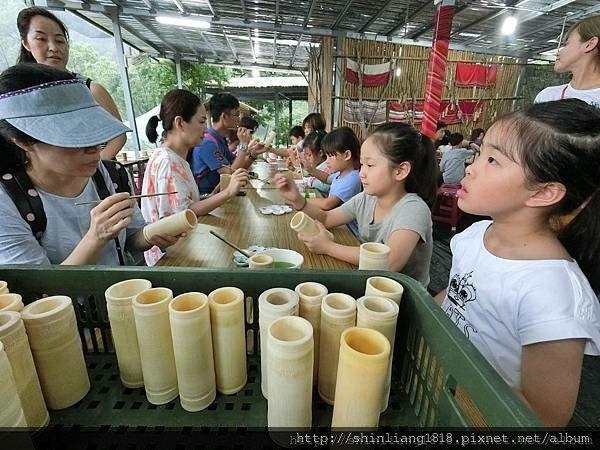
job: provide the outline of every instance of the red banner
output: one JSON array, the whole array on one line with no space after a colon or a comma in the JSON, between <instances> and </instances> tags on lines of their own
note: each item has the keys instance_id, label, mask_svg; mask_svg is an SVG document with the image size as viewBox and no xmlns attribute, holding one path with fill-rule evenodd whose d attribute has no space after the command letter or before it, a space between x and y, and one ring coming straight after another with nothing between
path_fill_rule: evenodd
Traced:
<instances>
[{"instance_id":1,"label":"red banner","mask_svg":"<svg viewBox=\"0 0 600 450\"><path fill-rule=\"evenodd\" d=\"M495 86L497 80L498 66L494 64L490 65L471 63L457 63L455 78L455 85L458 87L490 87Z\"/></svg>"},{"instance_id":2,"label":"red banner","mask_svg":"<svg viewBox=\"0 0 600 450\"><path fill-rule=\"evenodd\" d=\"M454 10L454 0L443 0L437 8L432 49L430 53L427 77L425 88L424 119L421 128L421 132L433 140L435 136L438 118L439 118L444 86L446 65Z\"/></svg>"}]
</instances>

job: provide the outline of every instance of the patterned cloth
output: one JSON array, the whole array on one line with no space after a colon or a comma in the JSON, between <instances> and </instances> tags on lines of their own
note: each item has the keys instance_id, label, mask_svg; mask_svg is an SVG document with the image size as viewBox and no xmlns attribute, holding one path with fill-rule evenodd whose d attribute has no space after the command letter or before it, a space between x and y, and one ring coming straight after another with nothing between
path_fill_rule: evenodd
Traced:
<instances>
[{"instance_id":1,"label":"patterned cloth","mask_svg":"<svg viewBox=\"0 0 600 450\"><path fill-rule=\"evenodd\" d=\"M162 218L187 209L191 204L199 200L199 192L188 162L173 151L167 148L158 148L153 153L149 160L145 171L142 189L142 195L169 192L177 192L177 194L142 198L141 203L142 215L147 222L154 222ZM154 265L164 253L156 246L145 252L145 258L148 265Z\"/></svg>"}]
</instances>

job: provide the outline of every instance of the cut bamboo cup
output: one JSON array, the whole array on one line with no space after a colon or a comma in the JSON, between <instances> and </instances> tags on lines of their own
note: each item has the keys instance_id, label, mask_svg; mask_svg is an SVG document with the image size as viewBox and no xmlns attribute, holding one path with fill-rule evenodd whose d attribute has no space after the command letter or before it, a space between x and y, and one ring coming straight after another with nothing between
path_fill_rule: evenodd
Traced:
<instances>
[{"instance_id":1,"label":"cut bamboo cup","mask_svg":"<svg viewBox=\"0 0 600 450\"><path fill-rule=\"evenodd\" d=\"M389 400L392 367L395 337L399 307L393 300L384 297L376 296L363 296L357 300L357 326L376 330L380 332L387 338L390 343L390 354L387 377L382 400L381 413L387 409Z\"/></svg>"},{"instance_id":2,"label":"cut bamboo cup","mask_svg":"<svg viewBox=\"0 0 600 450\"><path fill-rule=\"evenodd\" d=\"M4 349L2 342L0 342L0 406L0 428L28 427L18 394L16 385L10 363Z\"/></svg>"},{"instance_id":3,"label":"cut bamboo cup","mask_svg":"<svg viewBox=\"0 0 600 450\"><path fill-rule=\"evenodd\" d=\"M326 294L322 301L321 318L321 326L319 358L318 385L318 392L323 401L329 404L334 404L336 387L336 383L340 343L340 337L345 329L355 326L356 318L356 302L354 298L346 294L338 293Z\"/></svg>"},{"instance_id":4,"label":"cut bamboo cup","mask_svg":"<svg viewBox=\"0 0 600 450\"><path fill-rule=\"evenodd\" d=\"M176 398L178 394L177 379L171 331L169 320L168 306L173 297L170 289L162 287L155 287L141 292L133 297L132 302L137 336L146 395L149 402L156 405L166 404Z\"/></svg>"},{"instance_id":5,"label":"cut bamboo cup","mask_svg":"<svg viewBox=\"0 0 600 450\"><path fill-rule=\"evenodd\" d=\"M302 211L295 213L290 222L290 227L298 233L302 232L304 234L308 236L313 236L318 234L319 230L316 225L313 219Z\"/></svg>"},{"instance_id":6,"label":"cut bamboo cup","mask_svg":"<svg viewBox=\"0 0 600 450\"><path fill-rule=\"evenodd\" d=\"M273 257L269 256L271 255L256 254L248 258L248 264L250 269L272 268L274 262Z\"/></svg>"},{"instance_id":7,"label":"cut bamboo cup","mask_svg":"<svg viewBox=\"0 0 600 450\"><path fill-rule=\"evenodd\" d=\"M274 141L276 137L276 133L274 131L270 131L267 135L264 141L264 146L268 147L271 146Z\"/></svg>"},{"instance_id":8,"label":"cut bamboo cup","mask_svg":"<svg viewBox=\"0 0 600 450\"><path fill-rule=\"evenodd\" d=\"M223 287L213 291L208 295L211 321L211 326L215 368L216 383L218 392L228 395L237 393L246 385L247 379L246 352L244 313L244 292L235 287Z\"/></svg>"},{"instance_id":9,"label":"cut bamboo cup","mask_svg":"<svg viewBox=\"0 0 600 450\"><path fill-rule=\"evenodd\" d=\"M314 344L312 326L308 321L300 317L286 316L274 320L269 326L267 339L268 367L267 366L269 395L268 402L268 428L301 429L310 430L312 425L312 381L313 349Z\"/></svg>"},{"instance_id":10,"label":"cut bamboo cup","mask_svg":"<svg viewBox=\"0 0 600 450\"><path fill-rule=\"evenodd\" d=\"M64 409L78 402L86 395L90 388L90 383L84 358L75 315L71 299L66 296L51 296L36 301L26 306L20 314L25 326L43 394L48 409Z\"/></svg>"},{"instance_id":11,"label":"cut bamboo cup","mask_svg":"<svg viewBox=\"0 0 600 450\"><path fill-rule=\"evenodd\" d=\"M23 304L21 295L13 293L5 293L0 295L0 311L9 311L20 312L24 308L24 304Z\"/></svg>"},{"instance_id":12,"label":"cut bamboo cup","mask_svg":"<svg viewBox=\"0 0 600 450\"><path fill-rule=\"evenodd\" d=\"M220 174L219 187L220 192L224 192L228 187L231 181L232 175L230 174Z\"/></svg>"},{"instance_id":13,"label":"cut bamboo cup","mask_svg":"<svg viewBox=\"0 0 600 450\"><path fill-rule=\"evenodd\" d=\"M389 270L389 259L390 247L384 244L373 242L368 242L360 245L359 256L359 270Z\"/></svg>"},{"instance_id":14,"label":"cut bamboo cup","mask_svg":"<svg viewBox=\"0 0 600 450\"><path fill-rule=\"evenodd\" d=\"M373 329L352 327L342 332L340 348L335 400L331 428L349 428L354 429L361 428L378 429L382 398L389 364L390 344L387 338L379 332Z\"/></svg>"},{"instance_id":15,"label":"cut bamboo cup","mask_svg":"<svg viewBox=\"0 0 600 450\"><path fill-rule=\"evenodd\" d=\"M306 282L300 284L295 287L295 291L299 297L299 316L309 321L313 328L314 353L313 374L313 382L316 386L318 380L319 352L320 340L321 314L321 305L323 297L328 294L328 290L326 286L315 282Z\"/></svg>"},{"instance_id":16,"label":"cut bamboo cup","mask_svg":"<svg viewBox=\"0 0 600 450\"><path fill-rule=\"evenodd\" d=\"M10 311L2 311L0 315L0 338L11 366L18 394L28 427L36 429L45 427L49 422L49 414L43 396L24 325L18 312Z\"/></svg>"},{"instance_id":17,"label":"cut bamboo cup","mask_svg":"<svg viewBox=\"0 0 600 450\"><path fill-rule=\"evenodd\" d=\"M388 298L392 300L399 305L403 294L403 286L395 280L385 277L375 276L367 279L365 290L365 296L380 296Z\"/></svg>"},{"instance_id":18,"label":"cut bamboo cup","mask_svg":"<svg viewBox=\"0 0 600 450\"><path fill-rule=\"evenodd\" d=\"M5 294L9 293L9 291L8 286L6 281L0 281L0 294Z\"/></svg>"},{"instance_id":19,"label":"cut bamboo cup","mask_svg":"<svg viewBox=\"0 0 600 450\"><path fill-rule=\"evenodd\" d=\"M197 225L197 216L192 210L188 209L180 212L163 218L147 225L143 229L144 238L149 241L155 234L162 234L170 236L177 236L184 232L191 230Z\"/></svg>"},{"instance_id":20,"label":"cut bamboo cup","mask_svg":"<svg viewBox=\"0 0 600 450\"><path fill-rule=\"evenodd\" d=\"M129 279L111 285L105 292L105 297L107 304L107 309L122 385L131 388L143 387L144 383L138 340L132 302L134 296L152 287L151 281L143 279Z\"/></svg>"},{"instance_id":21,"label":"cut bamboo cup","mask_svg":"<svg viewBox=\"0 0 600 450\"><path fill-rule=\"evenodd\" d=\"M191 412L203 410L211 404L216 398L216 387L208 296L198 292L180 294L169 303L169 314L177 374L177 379L181 404L184 409Z\"/></svg>"},{"instance_id":22,"label":"cut bamboo cup","mask_svg":"<svg viewBox=\"0 0 600 450\"><path fill-rule=\"evenodd\" d=\"M268 365L268 329L270 325L275 319L286 316L297 316L299 308L299 298L297 293L290 289L284 288L273 288L267 290L260 294L258 301L259 313L260 349L261 369L261 388L263 396L268 399L268 373L267 369Z\"/></svg>"}]
</instances>

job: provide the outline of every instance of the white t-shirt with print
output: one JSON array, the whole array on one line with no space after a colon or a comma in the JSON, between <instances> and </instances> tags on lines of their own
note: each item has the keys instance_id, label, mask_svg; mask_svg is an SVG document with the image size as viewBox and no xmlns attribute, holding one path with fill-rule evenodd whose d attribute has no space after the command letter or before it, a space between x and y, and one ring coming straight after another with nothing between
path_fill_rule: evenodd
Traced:
<instances>
[{"instance_id":1,"label":"white t-shirt with print","mask_svg":"<svg viewBox=\"0 0 600 450\"><path fill-rule=\"evenodd\" d=\"M511 387L520 389L521 379L521 355L523 346L536 343L566 339L586 338L585 354L600 355L600 305L587 280L576 262L561 260L510 260L496 257L485 248L483 237L492 221L479 221L451 240L452 262L449 284L442 308L451 319L478 349Z\"/></svg>"},{"instance_id":2,"label":"white t-shirt with print","mask_svg":"<svg viewBox=\"0 0 600 450\"><path fill-rule=\"evenodd\" d=\"M581 90L573 88L570 83L557 86L548 87L542 90L535 98L534 103L539 103L563 99L572 98L580 99L593 106L600 108L600 88Z\"/></svg>"}]
</instances>

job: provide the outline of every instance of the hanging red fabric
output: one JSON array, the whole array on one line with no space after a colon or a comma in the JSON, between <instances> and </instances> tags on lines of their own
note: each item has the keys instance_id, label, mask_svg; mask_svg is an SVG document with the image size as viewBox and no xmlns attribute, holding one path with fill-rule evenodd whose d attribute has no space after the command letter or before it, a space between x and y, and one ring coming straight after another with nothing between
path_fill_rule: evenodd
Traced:
<instances>
[{"instance_id":1,"label":"hanging red fabric","mask_svg":"<svg viewBox=\"0 0 600 450\"><path fill-rule=\"evenodd\" d=\"M475 63L462 63L458 62L456 67L455 84L458 87L483 87L483 88L495 86L497 79L498 66L495 64L488 65Z\"/></svg>"}]
</instances>

